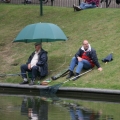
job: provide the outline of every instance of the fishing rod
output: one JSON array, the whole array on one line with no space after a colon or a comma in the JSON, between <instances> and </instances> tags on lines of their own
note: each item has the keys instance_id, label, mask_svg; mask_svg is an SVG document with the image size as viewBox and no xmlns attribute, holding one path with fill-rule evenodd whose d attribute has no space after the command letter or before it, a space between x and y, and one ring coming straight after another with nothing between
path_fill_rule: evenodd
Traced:
<instances>
[{"instance_id":1,"label":"fishing rod","mask_svg":"<svg viewBox=\"0 0 120 120\"><path fill-rule=\"evenodd\" d=\"M13 76L21 76L23 74L27 74L25 73L18 73L14 74L0 74L0 77Z\"/></svg>"},{"instance_id":2,"label":"fishing rod","mask_svg":"<svg viewBox=\"0 0 120 120\"><path fill-rule=\"evenodd\" d=\"M73 81L77 79L87 73L93 70L91 69L87 70L87 71L82 73L77 76L71 78L61 83L50 86L49 86L46 88L47 92L54 94L55 94L62 85L68 82L73 80Z\"/></svg>"}]
</instances>

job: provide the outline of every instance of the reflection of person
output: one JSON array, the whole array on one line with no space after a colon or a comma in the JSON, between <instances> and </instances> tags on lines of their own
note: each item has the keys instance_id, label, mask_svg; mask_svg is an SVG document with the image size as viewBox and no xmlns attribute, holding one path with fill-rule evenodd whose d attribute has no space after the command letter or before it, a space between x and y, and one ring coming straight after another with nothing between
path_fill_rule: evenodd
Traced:
<instances>
[{"instance_id":1,"label":"reflection of person","mask_svg":"<svg viewBox=\"0 0 120 120\"><path fill-rule=\"evenodd\" d=\"M72 106L70 106L70 110L71 120L84 120L82 110L78 108L77 110L76 108L76 112Z\"/></svg>"},{"instance_id":2,"label":"reflection of person","mask_svg":"<svg viewBox=\"0 0 120 120\"><path fill-rule=\"evenodd\" d=\"M85 0L84 2L80 2L82 3L78 6L74 5L76 4L73 5L74 11L78 11L90 8L95 8L99 6L99 0Z\"/></svg>"},{"instance_id":3,"label":"reflection of person","mask_svg":"<svg viewBox=\"0 0 120 120\"><path fill-rule=\"evenodd\" d=\"M38 120L38 114L34 114L32 108L28 108L28 118L31 120Z\"/></svg>"},{"instance_id":4,"label":"reflection of person","mask_svg":"<svg viewBox=\"0 0 120 120\"><path fill-rule=\"evenodd\" d=\"M26 115L28 110L27 105L27 98L25 96L24 98L21 105L21 113L22 115Z\"/></svg>"},{"instance_id":5,"label":"reflection of person","mask_svg":"<svg viewBox=\"0 0 120 120\"><path fill-rule=\"evenodd\" d=\"M47 56L47 52L42 49L42 44L40 43L35 43L35 52L32 53L29 58L27 63L22 65L21 66L21 75L22 73L23 82L19 84L28 84L27 75L26 76L26 71L31 72L32 75L31 82L29 85L34 85L35 78L36 78L38 74L38 72L41 77L44 76L46 76L48 73L48 71L47 58L48 60Z\"/></svg>"},{"instance_id":6,"label":"reflection of person","mask_svg":"<svg viewBox=\"0 0 120 120\"><path fill-rule=\"evenodd\" d=\"M38 98L36 98L30 97L32 98L27 98L27 102L28 112L28 118L31 118L31 120L38 120L38 116L39 112L38 112L40 108L40 102Z\"/></svg>"},{"instance_id":7,"label":"reflection of person","mask_svg":"<svg viewBox=\"0 0 120 120\"><path fill-rule=\"evenodd\" d=\"M76 113L78 120L84 120L84 118L82 110L78 107L77 109L76 107Z\"/></svg>"},{"instance_id":8,"label":"reflection of person","mask_svg":"<svg viewBox=\"0 0 120 120\"><path fill-rule=\"evenodd\" d=\"M48 102L42 100L38 98L30 97L24 97L23 102L22 100L21 111L22 116L23 115L27 115L30 120L48 120Z\"/></svg>"},{"instance_id":9,"label":"reflection of person","mask_svg":"<svg viewBox=\"0 0 120 120\"><path fill-rule=\"evenodd\" d=\"M74 111L73 107L70 107L69 113L70 111L71 120L76 120L75 112Z\"/></svg>"},{"instance_id":10,"label":"reflection of person","mask_svg":"<svg viewBox=\"0 0 120 120\"><path fill-rule=\"evenodd\" d=\"M76 106L75 109L73 106L69 106L69 110L71 118L71 120L96 120L100 118L100 113L95 113L94 111L86 109L81 108L80 106Z\"/></svg>"},{"instance_id":11,"label":"reflection of person","mask_svg":"<svg viewBox=\"0 0 120 120\"><path fill-rule=\"evenodd\" d=\"M85 40L83 41L83 45L78 51L75 55L76 56L72 58L69 69L70 71L67 77L67 79L73 76L74 75L73 71L76 65L77 65L76 72L75 76L76 74L76 76L79 75L82 69L87 69L85 70L92 68L96 65L97 66L99 71L102 71L102 68L101 68L99 63L98 60L96 53L96 52L92 47L91 49L91 45L87 42L89 41Z\"/></svg>"},{"instance_id":12,"label":"reflection of person","mask_svg":"<svg viewBox=\"0 0 120 120\"><path fill-rule=\"evenodd\" d=\"M48 120L48 102L41 100L40 102L41 104L39 112L39 117L40 119L38 120Z\"/></svg>"}]
</instances>

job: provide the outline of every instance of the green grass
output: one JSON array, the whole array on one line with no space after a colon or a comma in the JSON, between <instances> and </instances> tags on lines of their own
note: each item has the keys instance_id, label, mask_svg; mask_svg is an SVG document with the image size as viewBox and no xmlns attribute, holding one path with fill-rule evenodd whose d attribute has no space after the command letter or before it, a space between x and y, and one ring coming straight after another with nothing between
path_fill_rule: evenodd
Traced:
<instances>
[{"instance_id":1,"label":"green grass","mask_svg":"<svg viewBox=\"0 0 120 120\"><path fill-rule=\"evenodd\" d=\"M26 63L27 59L31 53L34 49L33 43L28 44L24 43L12 43L12 42L22 28L29 24L41 22L48 22L56 24L61 28L69 39L69 40L65 42L61 42L43 43L43 48L48 51L48 55L49 59L48 61L49 65L49 77L60 72L60 71L69 66L71 59L80 47L83 40L86 39L89 41L92 47L96 49L100 64L104 71L99 72L95 66L93 71L83 76L74 82L72 81L65 84L63 86L80 87L101 88L116 89L120 88L119 72L120 66L119 67L120 55L120 51L119 53L120 45L120 21L119 23L120 17L120 9L109 9L111 8L103 9L98 8L94 9L85 10L78 12L73 12L73 8L51 7L52 6L47 7L47 6L43 7L43 16L40 16L39 6L27 5L10 5L0 4L0 64L1 62L0 69L0 73L18 73L20 70L20 64ZM0 82L8 82L17 83L21 81L21 77L7 77L5 78L0 78ZM101 59L102 59L112 52L113 54L114 60L106 64L102 63ZM50 84L56 84L65 81L65 77L57 80ZM18 63L18 66L13 66L14 63ZM76 83L76 85L72 83Z\"/></svg>"}]
</instances>

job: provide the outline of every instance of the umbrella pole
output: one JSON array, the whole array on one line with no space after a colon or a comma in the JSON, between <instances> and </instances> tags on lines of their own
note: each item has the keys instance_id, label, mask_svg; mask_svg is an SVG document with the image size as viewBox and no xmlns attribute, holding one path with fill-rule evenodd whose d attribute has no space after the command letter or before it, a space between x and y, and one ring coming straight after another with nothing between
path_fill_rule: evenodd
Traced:
<instances>
[{"instance_id":1,"label":"umbrella pole","mask_svg":"<svg viewBox=\"0 0 120 120\"><path fill-rule=\"evenodd\" d=\"M40 0L40 14L42 17L43 13L43 6L42 8L43 4L42 6L42 0Z\"/></svg>"}]
</instances>

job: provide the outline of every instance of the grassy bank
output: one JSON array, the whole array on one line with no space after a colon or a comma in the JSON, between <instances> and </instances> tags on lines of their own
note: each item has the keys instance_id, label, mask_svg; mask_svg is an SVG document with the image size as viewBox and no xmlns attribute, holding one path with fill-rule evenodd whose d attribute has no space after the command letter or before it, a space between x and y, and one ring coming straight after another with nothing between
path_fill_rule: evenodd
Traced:
<instances>
[{"instance_id":1,"label":"grassy bank","mask_svg":"<svg viewBox=\"0 0 120 120\"><path fill-rule=\"evenodd\" d=\"M85 75L74 82L68 82L63 86L85 87L102 88L115 89L119 89L120 84L119 75L119 71L120 51L119 53L120 45L120 21L119 23L120 17L120 9L101 9L99 8L95 9L91 9L78 12L73 12L73 8L49 7L44 6L43 11L44 16L40 16L39 6L27 5L10 5L0 4L0 64L1 62L0 69L0 73L16 73L20 72L20 65L27 62L26 61L31 53L34 49L33 43L28 44L24 43L11 43L22 28L29 24L40 22L48 22L56 24L61 27L61 28L65 33L69 40L65 42L43 43L43 48L48 51L48 55L49 59L48 61L49 65L49 77L57 73L62 70L68 66L72 58L81 45L82 41L85 39L89 40L92 47L96 49L99 61L103 69L102 73L97 70L96 66L93 71ZM0 82L10 82L17 83L21 81L21 77L6 77L0 78ZM108 54L113 52L114 60L111 62L106 64L102 63L101 59L108 55ZM55 84L59 82L62 82L66 80L65 78L61 78L55 81L50 84ZM15 67L14 64L19 64Z\"/></svg>"}]
</instances>

